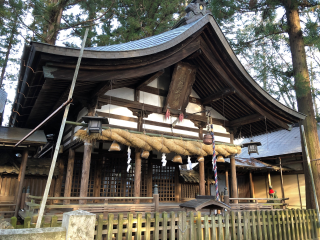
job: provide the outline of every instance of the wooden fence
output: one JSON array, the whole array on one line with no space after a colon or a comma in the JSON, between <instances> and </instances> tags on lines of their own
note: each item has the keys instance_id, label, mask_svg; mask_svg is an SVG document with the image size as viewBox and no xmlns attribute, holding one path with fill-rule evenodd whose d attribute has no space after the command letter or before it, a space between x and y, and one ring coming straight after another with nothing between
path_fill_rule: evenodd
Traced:
<instances>
[{"instance_id":1,"label":"wooden fence","mask_svg":"<svg viewBox=\"0 0 320 240\"><path fill-rule=\"evenodd\" d=\"M98 240L106 239L111 240L130 240L134 239L141 240L157 239L184 240L250 240L254 240L258 239L265 240L309 240L318 239L319 235L318 221L315 210L288 210L282 210L250 211L226 212L222 215L202 216L200 212L194 213L195 212L147 213L139 213L134 217L133 213L125 214L108 214L105 220L103 214L98 215L96 223L95 239ZM30 222L30 218L25 219L24 225L16 225L16 218L12 217L11 224L16 228L30 228L36 226ZM52 227L61 226L61 222L57 222L57 216L53 216L50 223L42 223L42 227Z\"/></svg>"},{"instance_id":2,"label":"wooden fence","mask_svg":"<svg viewBox=\"0 0 320 240\"><path fill-rule=\"evenodd\" d=\"M316 214L315 210L288 210L270 211L266 211L251 211L225 212L224 215L202 216L200 212L195 213L191 212L168 213L164 212L162 214L156 213L137 214L136 218L133 218L133 214L128 214L125 219L122 213L115 218L114 214L108 214L108 219L104 220L102 214L98 216L96 231L96 240L106 239L110 240L135 239L140 240L159 239L198 240L202 239L209 240L254 240L258 239L269 240L305 240L318 239L319 232Z\"/></svg>"}]
</instances>

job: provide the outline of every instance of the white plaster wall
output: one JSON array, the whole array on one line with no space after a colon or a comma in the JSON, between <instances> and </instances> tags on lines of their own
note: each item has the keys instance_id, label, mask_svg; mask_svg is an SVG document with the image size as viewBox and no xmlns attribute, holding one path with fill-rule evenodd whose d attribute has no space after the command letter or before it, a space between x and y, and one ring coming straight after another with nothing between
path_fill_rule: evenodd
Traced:
<instances>
[{"instance_id":1,"label":"white plaster wall","mask_svg":"<svg viewBox=\"0 0 320 240\"><path fill-rule=\"evenodd\" d=\"M110 90L105 93L105 95L112 96L119 98L125 99L133 101L134 99L134 90L129 88L120 88L116 89ZM112 100L111 98L111 102L112 104Z\"/></svg>"}]
</instances>

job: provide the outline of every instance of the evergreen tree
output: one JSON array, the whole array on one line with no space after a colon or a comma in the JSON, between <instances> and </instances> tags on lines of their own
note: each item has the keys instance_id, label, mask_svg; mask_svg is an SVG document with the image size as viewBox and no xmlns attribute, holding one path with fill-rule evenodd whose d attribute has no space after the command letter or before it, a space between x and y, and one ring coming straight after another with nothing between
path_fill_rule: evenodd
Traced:
<instances>
[{"instance_id":1,"label":"evergreen tree","mask_svg":"<svg viewBox=\"0 0 320 240\"><path fill-rule=\"evenodd\" d=\"M172 27L177 20L183 16L187 1L175 0L138 0L134 1L130 0L118 0L115 5L114 10L114 19L110 19L104 23L102 27L103 33L97 37L96 45L105 45L128 42L148 37L159 34L168 30ZM118 24L118 26L114 25Z\"/></svg>"},{"instance_id":2,"label":"evergreen tree","mask_svg":"<svg viewBox=\"0 0 320 240\"><path fill-rule=\"evenodd\" d=\"M271 84L278 83L279 88L277 89L291 105L294 95L295 95L299 112L306 114L307 116L303 123L306 135L308 148L311 159L320 159L320 148L317 131L317 126L313 107L311 86L307 63L305 47L313 47L319 52L320 46L319 29L320 15L320 3L312 0L211 0L211 10L219 25L222 26L229 39L236 53L247 60L249 64L254 66L258 81L263 81L266 74ZM307 166L304 166L306 179L306 188L307 208L314 208L315 204L311 192L311 186ZM314 161L312 164L312 170L314 177L318 199L320 200L320 166ZM289 61L284 56L286 52L290 54ZM261 64L261 60L265 61L265 65ZM303 19L303 28L300 26ZM263 55L263 49L267 51ZM235 27L239 30L234 32ZM265 58L266 53L269 56Z\"/></svg>"}]
</instances>

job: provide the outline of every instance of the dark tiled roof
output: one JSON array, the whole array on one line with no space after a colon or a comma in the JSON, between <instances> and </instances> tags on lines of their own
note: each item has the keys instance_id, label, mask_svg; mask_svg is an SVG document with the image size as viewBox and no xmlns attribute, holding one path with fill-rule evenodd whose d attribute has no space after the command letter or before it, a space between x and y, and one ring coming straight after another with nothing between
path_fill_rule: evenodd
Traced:
<instances>
[{"instance_id":1,"label":"dark tiled roof","mask_svg":"<svg viewBox=\"0 0 320 240\"><path fill-rule=\"evenodd\" d=\"M259 155L253 152L250 156L248 153L247 148L243 148L242 152L237 156L240 158L248 158L252 157L257 158L261 158L289 154L298 153L302 152L301 147L300 131L299 127L294 127L291 131L283 130L278 131L252 137L254 142L261 142L262 146L258 146ZM250 138L235 140L235 144L239 145L250 142ZM318 130L318 135L320 135L320 130Z\"/></svg>"},{"instance_id":2,"label":"dark tiled roof","mask_svg":"<svg viewBox=\"0 0 320 240\"><path fill-rule=\"evenodd\" d=\"M185 183L199 183L200 179L199 173L193 170L184 170L180 169L180 175L183 179ZM212 183L213 185L214 181L213 179L209 179L211 185ZM206 178L205 180L207 180Z\"/></svg>"},{"instance_id":3,"label":"dark tiled roof","mask_svg":"<svg viewBox=\"0 0 320 240\"><path fill-rule=\"evenodd\" d=\"M27 164L26 171L25 175L48 175L50 169L51 163L51 159L28 159ZM20 167L15 164L11 164L9 163L3 166L0 166L0 173L15 174L19 174L19 168ZM59 175L59 171L57 165L57 163L54 172L54 176L55 176Z\"/></svg>"},{"instance_id":4,"label":"dark tiled roof","mask_svg":"<svg viewBox=\"0 0 320 240\"><path fill-rule=\"evenodd\" d=\"M194 31L190 32L190 31L187 32L191 27L195 25L205 17L205 16L196 21L178 28L170 30L161 34L134 41L130 41L130 42L112 45L107 46L91 47L85 48L85 50L102 51L119 52L128 51L132 51L146 49L151 49L159 46L174 40L177 39L172 44L181 42L181 38L186 38L191 35Z\"/></svg>"}]
</instances>

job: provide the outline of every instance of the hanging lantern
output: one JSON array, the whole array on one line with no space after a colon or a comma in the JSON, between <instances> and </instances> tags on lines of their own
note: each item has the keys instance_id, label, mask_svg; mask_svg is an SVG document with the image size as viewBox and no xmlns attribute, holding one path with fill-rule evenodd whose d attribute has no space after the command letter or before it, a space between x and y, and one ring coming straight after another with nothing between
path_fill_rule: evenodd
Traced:
<instances>
[{"instance_id":1,"label":"hanging lantern","mask_svg":"<svg viewBox=\"0 0 320 240\"><path fill-rule=\"evenodd\" d=\"M225 161L223 157L223 155L222 157L221 155L217 157L217 162L223 162L224 164Z\"/></svg>"},{"instance_id":2,"label":"hanging lantern","mask_svg":"<svg viewBox=\"0 0 320 240\"><path fill-rule=\"evenodd\" d=\"M202 156L198 156L197 161L200 162L204 162L204 157Z\"/></svg>"},{"instance_id":3,"label":"hanging lantern","mask_svg":"<svg viewBox=\"0 0 320 240\"><path fill-rule=\"evenodd\" d=\"M259 142L253 142L252 140L248 143L246 143L241 146L244 147L248 147L248 154L250 155L252 153L257 153L259 156L258 147L256 146L261 146L261 143Z\"/></svg>"},{"instance_id":4,"label":"hanging lantern","mask_svg":"<svg viewBox=\"0 0 320 240\"><path fill-rule=\"evenodd\" d=\"M213 138L211 134L209 133L208 133L204 135L203 139L203 143L206 145L211 145L213 142Z\"/></svg>"},{"instance_id":5,"label":"hanging lantern","mask_svg":"<svg viewBox=\"0 0 320 240\"><path fill-rule=\"evenodd\" d=\"M81 117L83 118L81 119L86 123L88 123L88 127L87 129L89 136L92 133L97 133L101 134L102 132L102 124L109 124L108 119L102 117L90 116Z\"/></svg>"},{"instance_id":6,"label":"hanging lantern","mask_svg":"<svg viewBox=\"0 0 320 240\"><path fill-rule=\"evenodd\" d=\"M177 162L181 164L184 163L182 161L182 157L179 155L175 155L173 159L172 158L172 162Z\"/></svg>"},{"instance_id":7,"label":"hanging lantern","mask_svg":"<svg viewBox=\"0 0 320 240\"><path fill-rule=\"evenodd\" d=\"M141 158L148 159L148 158L150 154L150 152L145 150L143 150L141 154Z\"/></svg>"},{"instance_id":8,"label":"hanging lantern","mask_svg":"<svg viewBox=\"0 0 320 240\"><path fill-rule=\"evenodd\" d=\"M119 143L118 143L115 141L113 141L109 149L109 151L121 151L121 147L120 147Z\"/></svg>"}]
</instances>

